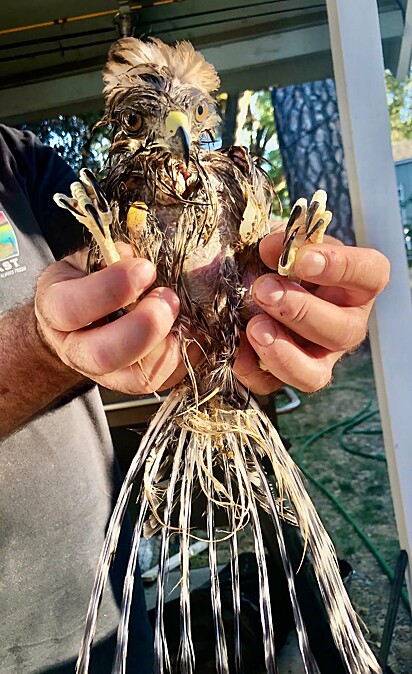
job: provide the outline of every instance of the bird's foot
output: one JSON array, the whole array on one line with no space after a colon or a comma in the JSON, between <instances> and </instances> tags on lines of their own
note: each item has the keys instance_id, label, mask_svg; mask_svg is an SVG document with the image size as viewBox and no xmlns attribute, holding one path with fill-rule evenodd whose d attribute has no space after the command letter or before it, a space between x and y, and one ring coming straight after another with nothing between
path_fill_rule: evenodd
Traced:
<instances>
[{"instance_id":1,"label":"bird's foot","mask_svg":"<svg viewBox=\"0 0 412 674\"><path fill-rule=\"evenodd\" d=\"M293 271L293 267L298 249L302 246L312 243L321 243L326 229L332 218L332 213L326 210L327 193L323 190L318 190L313 196L308 208L307 201L304 197L297 200L292 209L286 228L283 241L284 249L278 264L278 273L283 276L287 276L292 280L298 280Z\"/></svg>"},{"instance_id":2,"label":"bird's foot","mask_svg":"<svg viewBox=\"0 0 412 674\"><path fill-rule=\"evenodd\" d=\"M121 259L111 235L110 229L113 219L111 210L105 195L94 174L88 169L80 169L80 180L71 184L71 197L58 193L53 196L57 205L70 211L79 222L86 226L94 238L100 249L107 266Z\"/></svg>"}]
</instances>

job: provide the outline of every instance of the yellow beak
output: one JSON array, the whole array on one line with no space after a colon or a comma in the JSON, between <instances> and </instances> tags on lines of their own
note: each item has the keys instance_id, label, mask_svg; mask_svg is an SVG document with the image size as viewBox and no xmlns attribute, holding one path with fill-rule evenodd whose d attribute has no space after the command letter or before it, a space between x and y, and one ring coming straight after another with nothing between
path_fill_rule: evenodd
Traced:
<instances>
[{"instance_id":1,"label":"yellow beak","mask_svg":"<svg viewBox=\"0 0 412 674\"><path fill-rule=\"evenodd\" d=\"M184 159L186 165L188 165L190 157L190 130L189 121L187 115L183 112L174 110L168 113L165 120L165 125L166 137L172 150L173 150Z\"/></svg>"}]
</instances>

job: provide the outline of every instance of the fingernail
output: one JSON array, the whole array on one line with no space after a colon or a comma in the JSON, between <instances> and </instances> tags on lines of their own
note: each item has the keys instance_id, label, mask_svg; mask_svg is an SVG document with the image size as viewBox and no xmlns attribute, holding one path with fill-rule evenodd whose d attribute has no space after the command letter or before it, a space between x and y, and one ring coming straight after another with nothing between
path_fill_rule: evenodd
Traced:
<instances>
[{"instance_id":1,"label":"fingernail","mask_svg":"<svg viewBox=\"0 0 412 674\"><path fill-rule=\"evenodd\" d=\"M269 277L255 283L254 290L254 294L256 299L260 302L264 304L273 304L279 302L282 298L284 294L284 288L275 278Z\"/></svg>"},{"instance_id":2,"label":"fingernail","mask_svg":"<svg viewBox=\"0 0 412 674\"><path fill-rule=\"evenodd\" d=\"M326 269L326 258L320 253L316 251L312 251L308 250L307 252L303 252L300 258L296 261L295 268L296 273L305 278L308 277L315 277L321 274Z\"/></svg>"},{"instance_id":3,"label":"fingernail","mask_svg":"<svg viewBox=\"0 0 412 674\"><path fill-rule=\"evenodd\" d=\"M180 303L178 297L175 292L168 288L164 287L159 287L152 290L148 296L149 297L158 299L167 303L173 311L178 311L180 307Z\"/></svg>"},{"instance_id":4,"label":"fingernail","mask_svg":"<svg viewBox=\"0 0 412 674\"><path fill-rule=\"evenodd\" d=\"M275 341L277 332L275 326L272 322L267 320L263 320L254 324L250 329L251 336L259 345L264 347L272 345Z\"/></svg>"},{"instance_id":5,"label":"fingernail","mask_svg":"<svg viewBox=\"0 0 412 674\"><path fill-rule=\"evenodd\" d=\"M134 287L138 290L141 290L151 284L154 280L156 276L155 266L148 260L139 260L130 270L130 275L132 279Z\"/></svg>"}]
</instances>

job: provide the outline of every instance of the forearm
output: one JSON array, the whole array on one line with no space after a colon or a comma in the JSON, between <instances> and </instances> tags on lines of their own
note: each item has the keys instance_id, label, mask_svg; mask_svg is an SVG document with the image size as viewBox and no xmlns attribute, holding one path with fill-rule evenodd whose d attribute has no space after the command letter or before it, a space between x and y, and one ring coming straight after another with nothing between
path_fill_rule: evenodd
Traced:
<instances>
[{"instance_id":1,"label":"forearm","mask_svg":"<svg viewBox=\"0 0 412 674\"><path fill-rule=\"evenodd\" d=\"M0 320L0 439L11 433L46 408L54 401L71 389L86 380L83 376L65 365L58 357L53 355L42 341L38 333L33 303L21 306Z\"/></svg>"}]
</instances>

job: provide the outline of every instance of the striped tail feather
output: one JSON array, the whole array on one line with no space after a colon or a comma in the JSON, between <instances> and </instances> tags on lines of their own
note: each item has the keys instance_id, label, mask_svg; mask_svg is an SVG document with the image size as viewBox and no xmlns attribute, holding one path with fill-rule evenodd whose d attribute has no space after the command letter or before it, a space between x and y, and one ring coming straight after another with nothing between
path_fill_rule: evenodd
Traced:
<instances>
[{"instance_id":1,"label":"striped tail feather","mask_svg":"<svg viewBox=\"0 0 412 674\"><path fill-rule=\"evenodd\" d=\"M155 657L154 674L193 674L197 671L191 621L189 544L192 536L192 504L201 493L206 500L203 527L209 545L210 585L213 624L215 637L216 674L242 674L240 586L237 535L246 525L251 525L258 571L260 616L262 628L266 674L277 674L273 612L270 593L264 541L258 511L265 510L272 522L288 587L305 674L318 674L319 669L311 650L295 587L295 573L290 562L281 524L282 519L292 518L300 530L306 551L310 557L328 617L332 635L347 674L383 674L366 642L342 581L334 548L305 489L301 473L284 447L275 428L253 398L243 391L244 403L242 409L232 409L218 393L203 403L193 404L190 386L182 385L171 392L151 422L126 477L110 522L100 559L87 615L85 631L76 668L77 674L87 674L99 607L132 488L139 473L144 472L124 589L113 674L125 674L131 599L140 538L161 529L161 542L154 635ZM180 538L180 645L176 670L169 654L163 615L170 534L177 532ZM217 548L221 540L229 540L233 607L234 647L234 663L230 665L223 620L217 561ZM216 530L215 515L218 511L226 515L227 531ZM275 491L263 466L263 459L269 460L274 475Z\"/></svg>"}]
</instances>

